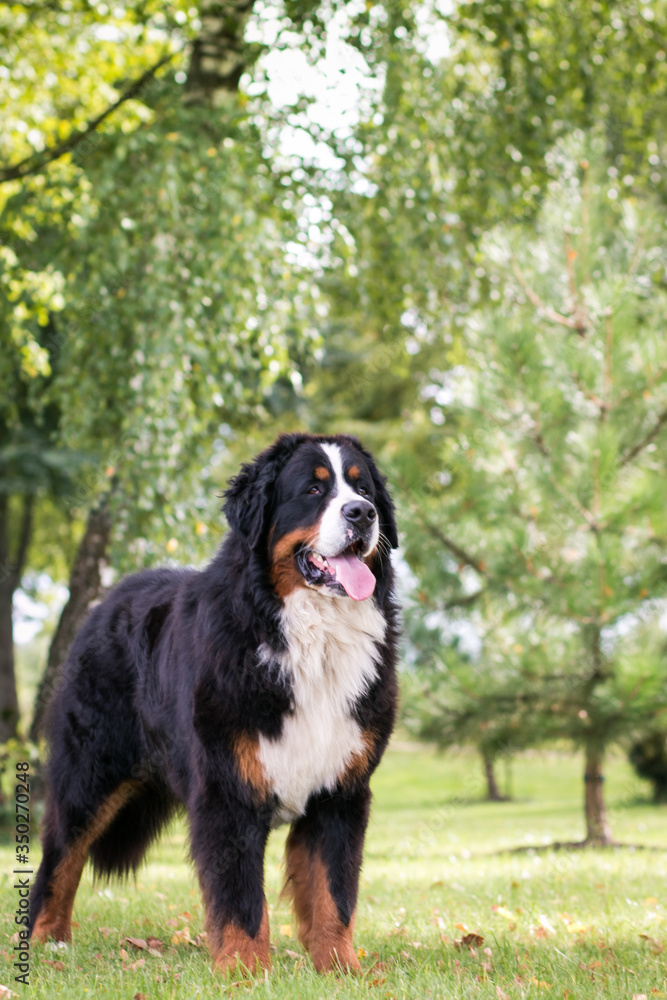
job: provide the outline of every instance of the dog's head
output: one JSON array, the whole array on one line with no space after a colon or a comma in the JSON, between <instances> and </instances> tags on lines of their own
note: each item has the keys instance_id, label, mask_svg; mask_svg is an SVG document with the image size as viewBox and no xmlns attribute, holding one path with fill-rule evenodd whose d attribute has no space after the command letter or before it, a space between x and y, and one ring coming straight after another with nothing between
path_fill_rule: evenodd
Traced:
<instances>
[{"instance_id":1,"label":"dog's head","mask_svg":"<svg viewBox=\"0 0 667 1000\"><path fill-rule=\"evenodd\" d=\"M393 504L373 459L356 438L343 435L321 436L291 434L282 436L252 462L244 465L225 493L225 513L232 529L245 537L250 547L265 554L275 590L283 598L298 587L312 587L332 596L348 596L355 600L364 600L374 592L377 576L388 567L388 549L397 547L398 539Z\"/></svg>"}]
</instances>

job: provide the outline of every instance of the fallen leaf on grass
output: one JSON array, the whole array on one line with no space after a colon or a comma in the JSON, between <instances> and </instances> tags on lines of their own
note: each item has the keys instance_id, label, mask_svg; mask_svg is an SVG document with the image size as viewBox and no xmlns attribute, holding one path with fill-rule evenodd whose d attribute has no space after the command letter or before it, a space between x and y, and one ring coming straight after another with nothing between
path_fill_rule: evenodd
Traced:
<instances>
[{"instance_id":1,"label":"fallen leaf on grass","mask_svg":"<svg viewBox=\"0 0 667 1000\"><path fill-rule=\"evenodd\" d=\"M3 985L0 985L0 1000L9 1000L11 998L19 996L7 987Z\"/></svg>"},{"instance_id":2,"label":"fallen leaf on grass","mask_svg":"<svg viewBox=\"0 0 667 1000\"><path fill-rule=\"evenodd\" d=\"M473 932L468 932L460 939L456 939L454 942L454 947L459 948L467 946L472 947L480 947L484 942L484 938L481 934Z\"/></svg>"},{"instance_id":3,"label":"fallen leaf on grass","mask_svg":"<svg viewBox=\"0 0 667 1000\"><path fill-rule=\"evenodd\" d=\"M290 949L285 949L285 954L292 959L299 960L303 959L303 956Z\"/></svg>"},{"instance_id":4,"label":"fallen leaf on grass","mask_svg":"<svg viewBox=\"0 0 667 1000\"><path fill-rule=\"evenodd\" d=\"M655 955L662 953L665 949L664 945L662 945L650 936L649 934L642 933L638 936L642 939L648 941L651 952Z\"/></svg>"},{"instance_id":5,"label":"fallen leaf on grass","mask_svg":"<svg viewBox=\"0 0 667 1000\"><path fill-rule=\"evenodd\" d=\"M496 987L496 993L499 1000L510 1000L509 995L504 991L502 989L498 984Z\"/></svg>"},{"instance_id":6,"label":"fallen leaf on grass","mask_svg":"<svg viewBox=\"0 0 667 1000\"><path fill-rule=\"evenodd\" d=\"M99 927L98 932L105 938L110 937L108 936L114 932L114 928L104 927Z\"/></svg>"},{"instance_id":7,"label":"fallen leaf on grass","mask_svg":"<svg viewBox=\"0 0 667 1000\"><path fill-rule=\"evenodd\" d=\"M541 980L539 980L535 977L531 977L530 981L539 988L545 990L552 989L553 985Z\"/></svg>"},{"instance_id":8,"label":"fallen leaf on grass","mask_svg":"<svg viewBox=\"0 0 667 1000\"><path fill-rule=\"evenodd\" d=\"M514 914L503 906L499 905L492 905L491 909L498 915L506 918L507 919L514 919Z\"/></svg>"},{"instance_id":9,"label":"fallen leaf on grass","mask_svg":"<svg viewBox=\"0 0 667 1000\"><path fill-rule=\"evenodd\" d=\"M135 938L126 936L121 940L129 942L135 948L143 950L147 950L148 946L147 942L143 939Z\"/></svg>"},{"instance_id":10,"label":"fallen leaf on grass","mask_svg":"<svg viewBox=\"0 0 667 1000\"><path fill-rule=\"evenodd\" d=\"M192 943L189 927L187 926L177 931L172 937L170 942L174 945L188 944Z\"/></svg>"},{"instance_id":11,"label":"fallen leaf on grass","mask_svg":"<svg viewBox=\"0 0 667 1000\"><path fill-rule=\"evenodd\" d=\"M203 931L194 938L191 937L190 928L186 926L176 932L171 938L171 944L176 946L186 944L198 948L204 946L207 936L207 932ZM158 945L156 945L154 950L149 949L150 953L160 957L162 954L163 942L158 941ZM148 938L147 943L158 940L159 939Z\"/></svg>"},{"instance_id":12,"label":"fallen leaf on grass","mask_svg":"<svg viewBox=\"0 0 667 1000\"><path fill-rule=\"evenodd\" d=\"M63 962L56 960L52 960L42 959L42 963L54 968L58 971L65 971L65 965Z\"/></svg>"},{"instance_id":13,"label":"fallen leaf on grass","mask_svg":"<svg viewBox=\"0 0 667 1000\"><path fill-rule=\"evenodd\" d=\"M133 1000L146 1000L146 997L144 993L136 993L133 998Z\"/></svg>"},{"instance_id":14,"label":"fallen leaf on grass","mask_svg":"<svg viewBox=\"0 0 667 1000\"><path fill-rule=\"evenodd\" d=\"M129 943L135 948L139 950L146 950L152 955L156 957L160 957L162 952L163 944L159 939L154 938L150 938L146 940L132 937L124 937L123 940Z\"/></svg>"},{"instance_id":15,"label":"fallen leaf on grass","mask_svg":"<svg viewBox=\"0 0 667 1000\"><path fill-rule=\"evenodd\" d=\"M291 924L284 924L279 926L279 930L280 934L287 937L292 938L292 928Z\"/></svg>"},{"instance_id":16,"label":"fallen leaf on grass","mask_svg":"<svg viewBox=\"0 0 667 1000\"><path fill-rule=\"evenodd\" d=\"M643 993L641 994L633 994L632 999L633 1000L647 1000L647 995Z\"/></svg>"}]
</instances>

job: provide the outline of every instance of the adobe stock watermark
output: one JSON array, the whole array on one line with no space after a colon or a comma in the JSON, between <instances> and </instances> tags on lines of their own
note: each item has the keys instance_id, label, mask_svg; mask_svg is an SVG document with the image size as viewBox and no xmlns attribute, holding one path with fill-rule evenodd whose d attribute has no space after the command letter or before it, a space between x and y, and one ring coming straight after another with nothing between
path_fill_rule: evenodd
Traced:
<instances>
[{"instance_id":1,"label":"adobe stock watermark","mask_svg":"<svg viewBox=\"0 0 667 1000\"><path fill-rule=\"evenodd\" d=\"M30 880L33 870L30 865L30 766L28 761L19 761L16 765L15 805L16 811L15 834L15 867L13 871L15 878L13 887L17 895L14 923L18 926L18 941L13 948L13 968L17 971L13 981L29 986L30 964L29 923L30 913Z\"/></svg>"}]
</instances>

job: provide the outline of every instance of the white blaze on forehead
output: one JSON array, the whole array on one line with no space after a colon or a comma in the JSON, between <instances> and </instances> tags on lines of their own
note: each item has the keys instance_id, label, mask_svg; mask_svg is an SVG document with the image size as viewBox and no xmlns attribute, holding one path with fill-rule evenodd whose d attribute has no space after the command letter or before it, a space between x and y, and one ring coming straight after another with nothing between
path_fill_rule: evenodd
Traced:
<instances>
[{"instance_id":1,"label":"white blaze on forehead","mask_svg":"<svg viewBox=\"0 0 667 1000\"><path fill-rule=\"evenodd\" d=\"M348 502L359 499L359 493L345 480L342 451L339 445L331 443L325 443L319 445L329 460L334 472L334 492L321 519L318 539L315 546L318 552L326 558L338 555L349 543L348 527L342 514L342 507ZM367 548L370 552L377 544L379 536L379 525L376 517L373 527L373 532Z\"/></svg>"},{"instance_id":2,"label":"white blaze on forehead","mask_svg":"<svg viewBox=\"0 0 667 1000\"><path fill-rule=\"evenodd\" d=\"M334 471L337 495L346 494L344 503L351 499L356 499L358 495L346 480L344 475L343 460L342 453L339 445L327 443L318 445L325 453L329 459Z\"/></svg>"}]
</instances>

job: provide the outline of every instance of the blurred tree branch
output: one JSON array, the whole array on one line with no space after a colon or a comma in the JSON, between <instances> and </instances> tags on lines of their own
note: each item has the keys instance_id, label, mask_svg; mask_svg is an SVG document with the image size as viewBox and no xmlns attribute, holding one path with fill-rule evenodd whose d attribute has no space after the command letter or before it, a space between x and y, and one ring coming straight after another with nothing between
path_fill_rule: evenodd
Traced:
<instances>
[{"instance_id":1,"label":"blurred tree branch","mask_svg":"<svg viewBox=\"0 0 667 1000\"><path fill-rule=\"evenodd\" d=\"M162 66L171 61L177 53L173 52L162 57L127 88L123 91L118 100L108 107L99 115L90 121L82 131L74 132L63 142L31 155L15 164L0 169L0 183L4 183L42 172L48 165L76 148L125 102L139 95L146 84Z\"/></svg>"},{"instance_id":2,"label":"blurred tree branch","mask_svg":"<svg viewBox=\"0 0 667 1000\"><path fill-rule=\"evenodd\" d=\"M667 410L664 410L659 416L653 428L647 433L643 439L639 442L624 456L620 460L620 465L623 466L631 462L643 449L649 445L660 432L662 428L667 422Z\"/></svg>"}]
</instances>

